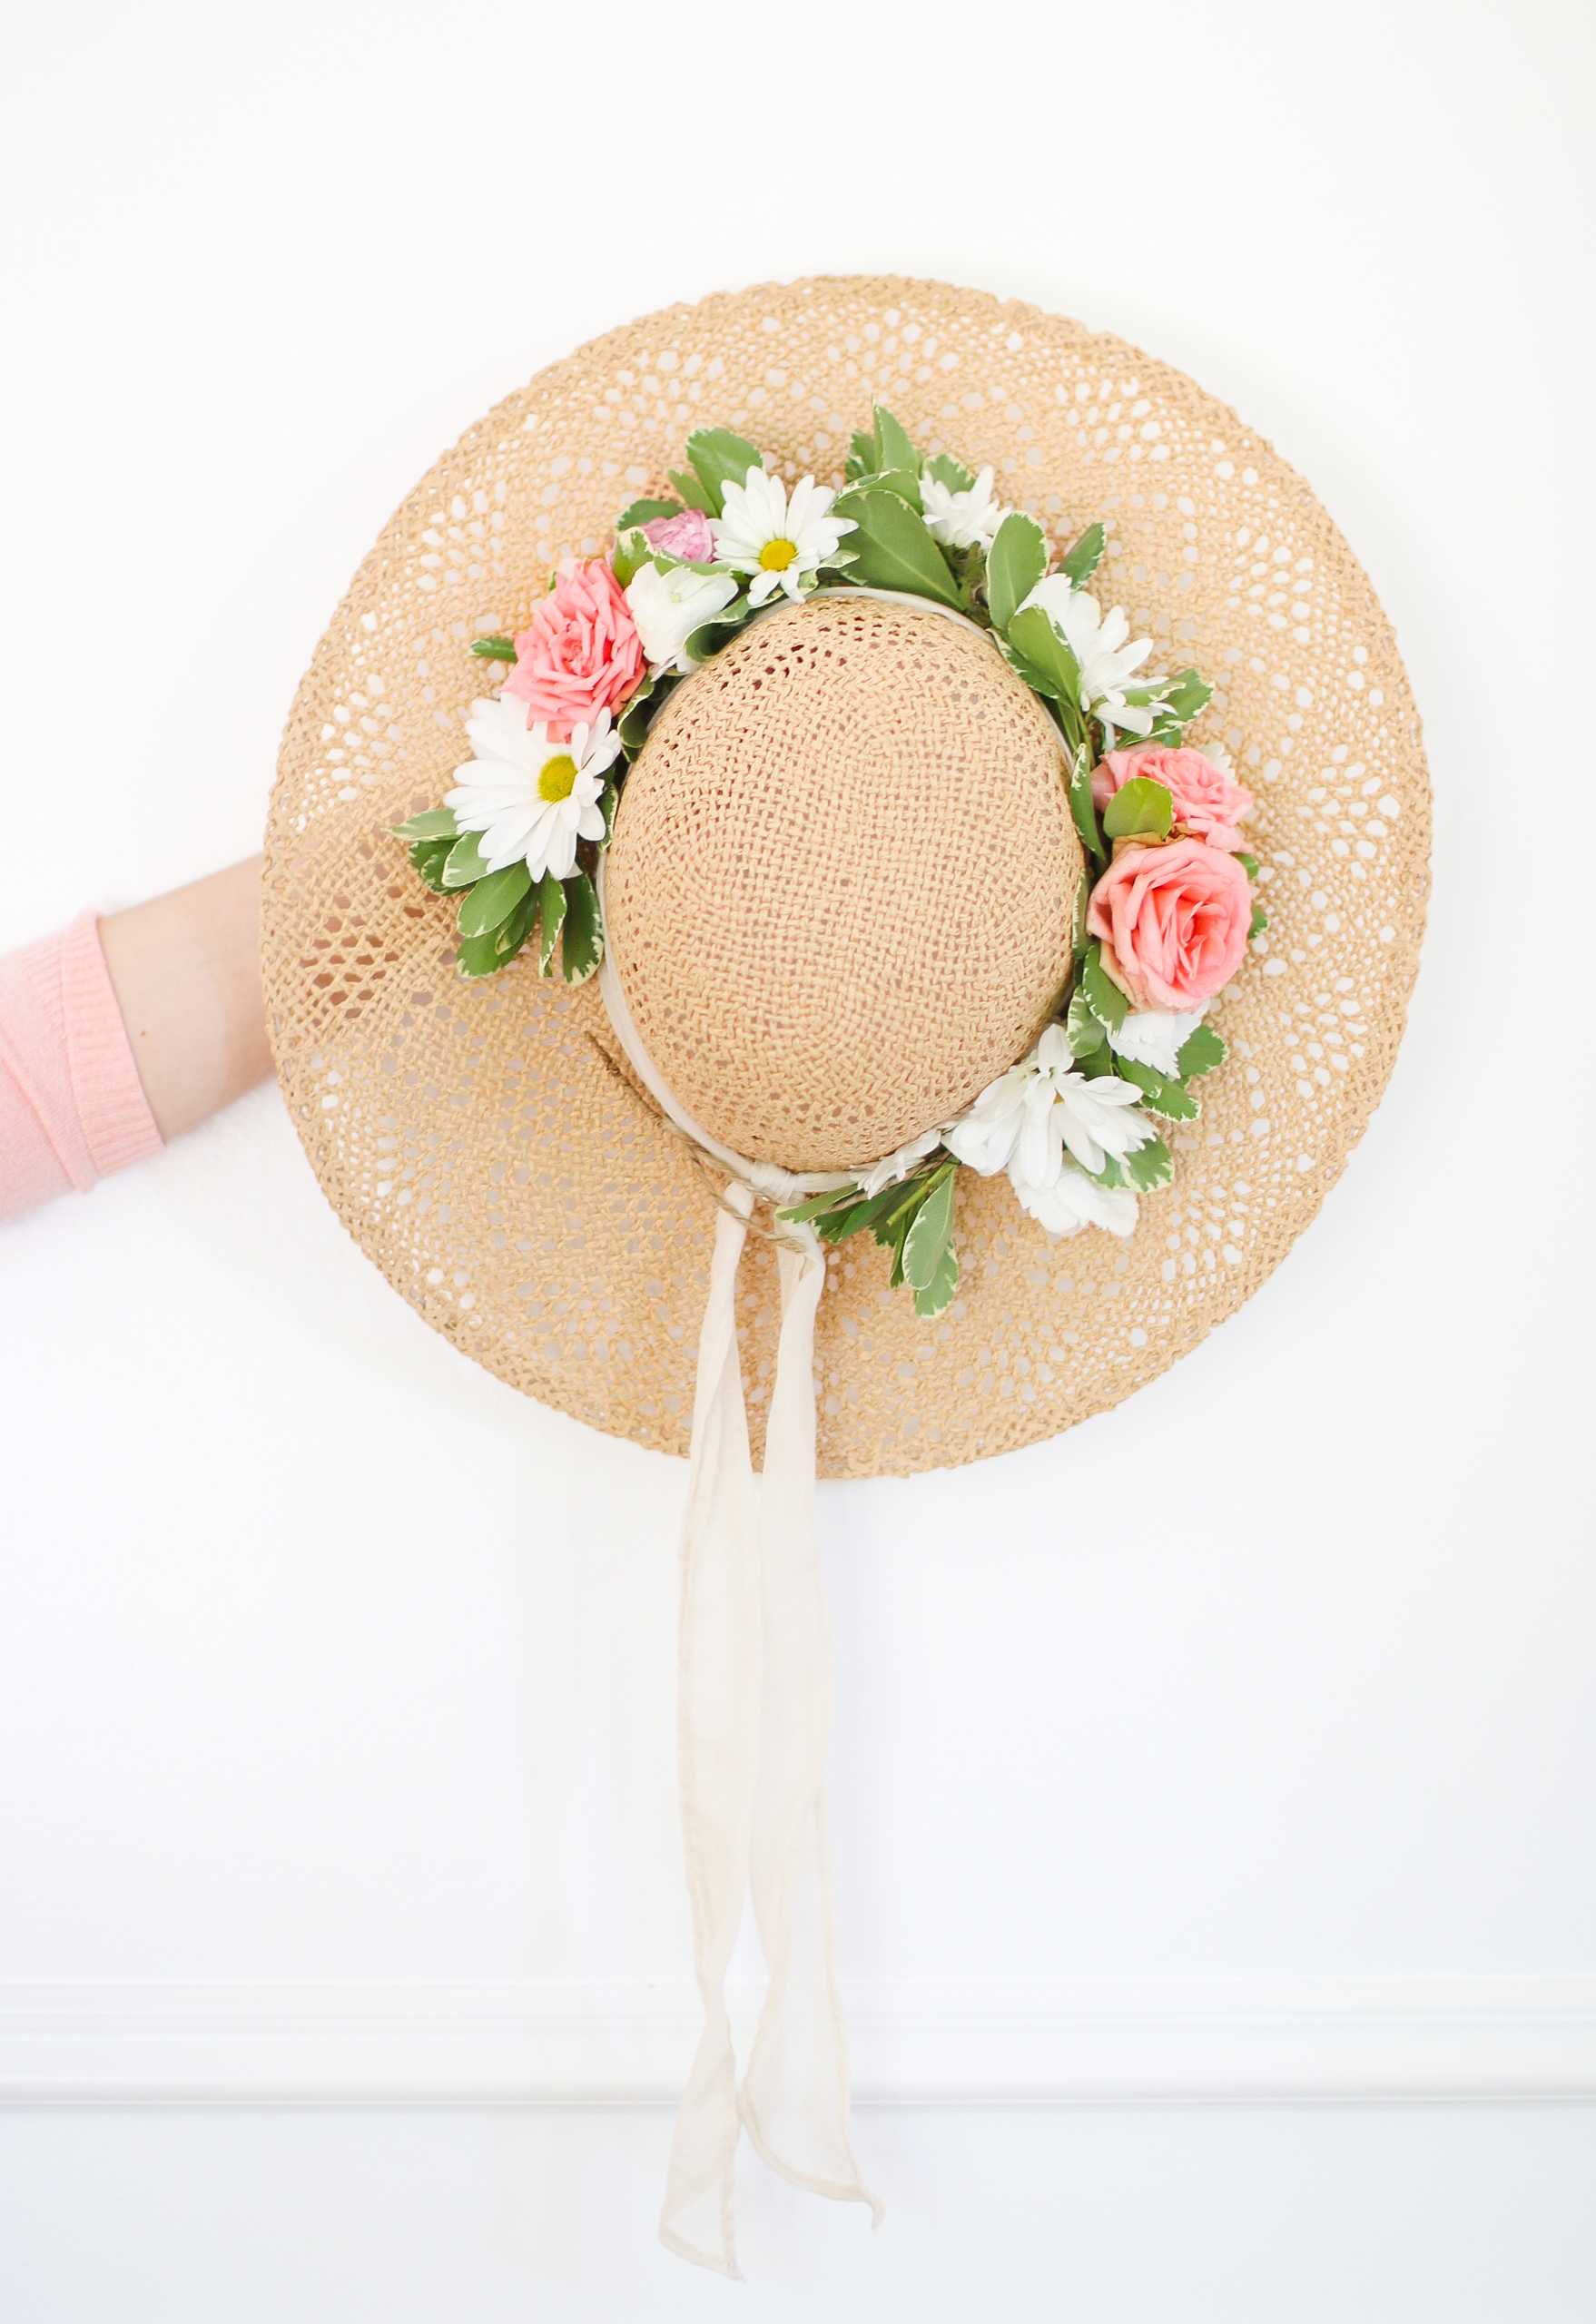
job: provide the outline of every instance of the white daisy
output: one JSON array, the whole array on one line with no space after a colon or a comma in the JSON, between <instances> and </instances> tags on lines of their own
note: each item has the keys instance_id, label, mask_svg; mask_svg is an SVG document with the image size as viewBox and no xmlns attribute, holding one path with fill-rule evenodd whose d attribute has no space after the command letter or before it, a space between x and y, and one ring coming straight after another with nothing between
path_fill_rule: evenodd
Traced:
<instances>
[{"instance_id":1,"label":"white daisy","mask_svg":"<svg viewBox=\"0 0 1596 2324\"><path fill-rule=\"evenodd\" d=\"M1071 650L1080 672L1080 707L1102 720L1111 747L1114 729L1143 735L1151 731L1156 714L1149 706L1127 704L1122 688L1154 650L1151 638L1130 639L1128 618L1121 608L1113 608L1105 615L1092 595L1073 589L1068 576L1059 571L1038 583L1022 604L1041 607Z\"/></svg>"},{"instance_id":2,"label":"white daisy","mask_svg":"<svg viewBox=\"0 0 1596 2324\"><path fill-rule=\"evenodd\" d=\"M861 1194L867 1199L902 1179L916 1163L932 1152L941 1141L941 1129L932 1128L858 1174L857 1182Z\"/></svg>"},{"instance_id":3,"label":"white daisy","mask_svg":"<svg viewBox=\"0 0 1596 2324\"><path fill-rule=\"evenodd\" d=\"M970 488L955 491L926 471L920 479L924 520L935 538L949 547L990 548L1008 510L998 502L993 493L994 469L990 465L982 468Z\"/></svg>"},{"instance_id":4,"label":"white daisy","mask_svg":"<svg viewBox=\"0 0 1596 2324\"><path fill-rule=\"evenodd\" d=\"M673 669L685 675L697 665L685 655L686 641L693 632L731 603L740 586L730 573L704 574L680 564L663 573L652 561L641 565L624 594L652 670Z\"/></svg>"},{"instance_id":5,"label":"white daisy","mask_svg":"<svg viewBox=\"0 0 1596 2324\"><path fill-rule=\"evenodd\" d=\"M1097 1226L1121 1238L1133 1234L1138 1219L1138 1197L1129 1188L1110 1188L1100 1185L1070 1162L1065 1162L1055 1183L1044 1189L1015 1180L1015 1193L1022 1209L1053 1236L1073 1235L1085 1226Z\"/></svg>"},{"instance_id":6,"label":"white daisy","mask_svg":"<svg viewBox=\"0 0 1596 2324\"><path fill-rule=\"evenodd\" d=\"M835 554L842 536L855 528L853 521L830 516L834 494L806 476L793 488L790 503L783 479L751 466L742 485L725 485L724 514L713 522L716 561L752 576L748 593L751 605L761 606L779 589L796 601L803 579Z\"/></svg>"},{"instance_id":7,"label":"white daisy","mask_svg":"<svg viewBox=\"0 0 1596 2324\"><path fill-rule=\"evenodd\" d=\"M1177 1075L1178 1051L1205 1017L1207 1003L1195 1010L1177 1013L1158 1010L1128 1011L1118 1031L1110 1030L1108 1037L1114 1052L1166 1075Z\"/></svg>"},{"instance_id":8,"label":"white daisy","mask_svg":"<svg viewBox=\"0 0 1596 2324\"><path fill-rule=\"evenodd\" d=\"M961 1121L943 1129L943 1142L958 1157L987 1177L1006 1167L1015 1186L1044 1190L1057 1181L1066 1147L1087 1172L1100 1172L1109 1156L1120 1160L1157 1135L1139 1112L1140 1091L1110 1074L1089 1079L1074 1070L1074 1059L1064 1027L1056 1023L1046 1028L1032 1053L981 1093Z\"/></svg>"},{"instance_id":9,"label":"white daisy","mask_svg":"<svg viewBox=\"0 0 1596 2324\"><path fill-rule=\"evenodd\" d=\"M591 727L578 724L568 741L550 742L547 723L527 727L523 703L503 696L476 701L467 731L477 756L456 770L457 787L446 794L460 832L479 833L479 852L491 872L524 860L535 882L548 874L562 880L575 869L577 839L603 840L606 828L600 802L606 773L621 748L607 711L601 711Z\"/></svg>"}]
</instances>

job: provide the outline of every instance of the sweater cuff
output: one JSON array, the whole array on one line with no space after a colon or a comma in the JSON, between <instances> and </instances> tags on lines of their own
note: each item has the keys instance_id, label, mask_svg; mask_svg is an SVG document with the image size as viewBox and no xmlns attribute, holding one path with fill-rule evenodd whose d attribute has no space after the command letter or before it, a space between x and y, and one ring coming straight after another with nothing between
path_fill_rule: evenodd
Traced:
<instances>
[{"instance_id":1,"label":"sweater cuff","mask_svg":"<svg viewBox=\"0 0 1596 2324\"><path fill-rule=\"evenodd\" d=\"M103 1177L161 1150L163 1142L146 1098L100 942L97 914L87 911L74 922L62 939L60 960L65 1039L74 1094L85 1143L96 1172Z\"/></svg>"}]
</instances>

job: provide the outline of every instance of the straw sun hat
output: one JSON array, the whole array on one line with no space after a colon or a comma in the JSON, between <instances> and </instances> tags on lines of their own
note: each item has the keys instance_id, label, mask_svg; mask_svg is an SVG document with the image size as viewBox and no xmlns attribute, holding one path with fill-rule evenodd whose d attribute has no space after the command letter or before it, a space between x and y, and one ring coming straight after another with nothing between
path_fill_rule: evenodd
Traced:
<instances>
[{"instance_id":1,"label":"straw sun hat","mask_svg":"<svg viewBox=\"0 0 1596 2324\"><path fill-rule=\"evenodd\" d=\"M764 1736L752 1846L694 1750L758 1724L725 1638L683 1600L684 1802L701 1978L711 2019L679 2132L664 2232L675 2248L734 2272L729 2153L739 2115L776 2167L821 2191L863 2196L846 2132L845 2063L830 1973L823 1811L824 1649L808 1516L813 1477L905 1473L1033 1443L1111 1405L1171 1364L1256 1291L1320 1206L1386 1084L1415 970L1428 884L1429 793L1418 721L1390 628L1349 549L1304 483L1225 407L1121 341L1010 301L911 280L829 279L750 290L631 323L541 374L468 431L404 501L362 566L318 650L289 718L267 831L262 951L272 1036L284 1095L324 1191L361 1247L426 1320L517 1389L607 1432L694 1459L687 1532L712 1614L747 1588L738 1544L764 1528ZM896 588L846 487L851 431L876 429L862 465L928 464L907 493L931 515L932 471L1036 520L1011 532L1039 571L1102 524L1095 600L1125 609L1148 675L1190 665L1213 687L1185 734L1227 797L1252 793L1244 830L1208 832L1256 923L1209 1009L1201 1095L1158 1115L1166 1182L1079 1232L1000 1168L959 1167L929 1288L865 1231L831 1242L786 1213L882 1162L929 1172L920 1154L1030 1055L1072 986L1090 1039L1127 1009L1101 921L1103 984L1079 915L1090 879L1141 838L1082 806L1067 714L956 577L982 554L951 527L942 583ZM537 609L555 572L596 572L626 502L752 511L765 481L727 457L705 502L684 454L695 430L759 455L832 553L812 596L757 552L708 586L762 601L616 708L630 771L605 719L549 740L591 872L509 868L511 957L492 974L492 930L463 945L453 900L419 879L394 827L436 832L493 722L548 717L490 689ZM769 2022L740 2098L728 2083L715 1947L750 1876L773 1968ZM1123 674L1104 681L1123 745L1149 725ZM803 1620L772 1623L772 1573L797 1588ZM1167 856L1216 857L1181 810ZM766 1472L764 1513L754 1517L746 1442ZM1135 1102L1147 1076L1086 1085Z\"/></svg>"},{"instance_id":2,"label":"straw sun hat","mask_svg":"<svg viewBox=\"0 0 1596 2324\"><path fill-rule=\"evenodd\" d=\"M454 975L454 914L417 887L389 828L446 790L484 674L468 642L524 625L556 560L606 544L618 506L681 461L688 430L710 419L738 427L796 471L839 482L848 438L879 393L921 444L944 443L1064 542L1094 517L1108 525L1106 587L1166 654L1203 669L1218 691L1197 732L1223 741L1258 802L1248 825L1271 922L1215 1013L1233 1056L1206 1084L1200 1119L1174 1134L1175 1179L1124 1244L1093 1234L1057 1242L1020 1212L1005 1180L961 1174L957 1310L930 1323L886 1288L888 1259L866 1236L839 1246L816 1324L821 1474L907 1472L1032 1443L1116 1403L1185 1354L1257 1288L1319 1206L1384 1089L1402 1030L1427 898L1428 785L1417 717L1390 628L1361 569L1307 487L1222 405L1122 342L1017 304L926 282L846 279L758 289L629 324L542 374L469 430L407 497L360 570L300 687L285 735L266 840L263 960L281 1082L320 1181L354 1238L426 1320L514 1386L601 1429L685 1453L714 1202L693 1153L626 1078L597 986L541 981L530 956L478 986ZM773 620L793 635L863 623L844 699L764 717L769 799L747 821L746 717L760 721L759 629L703 709L679 704L681 793L655 786L622 819L609 875L621 941L651 962L646 1031L678 1093L735 1149L810 1168L871 1157L871 1137L846 1154L823 1124L880 1124L879 1153L1020 1055L1059 960L1060 811L1038 705L981 641L925 611L844 609L834 601ZM773 1246L746 1256L738 1315L756 1458L779 1315ZM844 817L847 888L818 891L804 801ZM949 758L975 729L990 753L948 816ZM935 705L961 692L980 704L953 743ZM891 796L856 781L848 748L890 768ZM936 663L933 694L904 684L916 655Z\"/></svg>"}]
</instances>

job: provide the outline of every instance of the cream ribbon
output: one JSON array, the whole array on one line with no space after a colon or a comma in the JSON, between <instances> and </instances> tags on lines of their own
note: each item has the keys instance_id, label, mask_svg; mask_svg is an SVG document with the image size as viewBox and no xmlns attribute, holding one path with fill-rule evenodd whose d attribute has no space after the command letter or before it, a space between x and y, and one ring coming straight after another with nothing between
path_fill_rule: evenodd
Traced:
<instances>
[{"instance_id":1,"label":"cream ribbon","mask_svg":"<svg viewBox=\"0 0 1596 2324\"><path fill-rule=\"evenodd\" d=\"M836 1984L834 1911L823 1778L831 1711L830 1635L815 1533L814 1321L826 1268L813 1227L783 1223L778 1254L782 1316L761 1490L755 1491L736 1338L735 1285L754 1196L785 1204L850 1180L842 1174L798 1176L737 1157L705 1134L674 1099L637 1035L606 945L599 986L614 1029L635 1069L677 1129L731 1175L719 1211L698 1356L681 1558L678 1736L683 1833L704 2026L676 2119L660 2224L661 2240L683 2257L735 2278L734 2162L741 2127L767 2164L801 2189L868 2204L877 2223L883 2207L863 2182L851 2143L847 2035ZM768 1968L767 1991L746 2073L739 2091L724 1985L748 1892Z\"/></svg>"}]
</instances>

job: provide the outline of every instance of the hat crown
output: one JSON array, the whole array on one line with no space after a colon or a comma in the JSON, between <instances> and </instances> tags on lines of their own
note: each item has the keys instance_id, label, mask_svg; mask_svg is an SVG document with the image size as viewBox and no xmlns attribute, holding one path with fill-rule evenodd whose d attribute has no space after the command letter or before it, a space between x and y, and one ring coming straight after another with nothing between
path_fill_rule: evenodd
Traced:
<instances>
[{"instance_id":1,"label":"hat crown","mask_svg":"<svg viewBox=\"0 0 1596 2324\"><path fill-rule=\"evenodd\" d=\"M880 1158L960 1110L1029 1048L1068 975L1080 848L1068 804L1066 761L1057 727L985 634L927 607L852 594L813 600L761 619L681 685L660 711L624 791L606 872L606 939L638 1036L675 1098L717 1140L739 1153L797 1171L838 1169Z\"/></svg>"}]
</instances>

